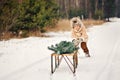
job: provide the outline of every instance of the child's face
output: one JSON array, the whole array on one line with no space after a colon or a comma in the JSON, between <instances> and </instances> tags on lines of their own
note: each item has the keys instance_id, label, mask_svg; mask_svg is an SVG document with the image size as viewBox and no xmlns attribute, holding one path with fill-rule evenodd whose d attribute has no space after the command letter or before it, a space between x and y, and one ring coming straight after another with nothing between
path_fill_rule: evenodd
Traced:
<instances>
[{"instance_id":1,"label":"child's face","mask_svg":"<svg viewBox=\"0 0 120 80\"><path fill-rule=\"evenodd\" d=\"M80 28L80 26L79 25L75 25L74 28L75 30L79 30Z\"/></svg>"}]
</instances>

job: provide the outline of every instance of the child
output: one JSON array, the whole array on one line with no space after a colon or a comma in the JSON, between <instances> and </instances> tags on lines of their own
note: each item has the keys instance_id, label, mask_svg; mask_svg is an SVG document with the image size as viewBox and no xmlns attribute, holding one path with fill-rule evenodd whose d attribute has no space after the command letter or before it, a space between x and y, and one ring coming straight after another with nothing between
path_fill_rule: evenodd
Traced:
<instances>
[{"instance_id":1,"label":"child","mask_svg":"<svg viewBox=\"0 0 120 80\"><path fill-rule=\"evenodd\" d=\"M72 35L73 41L76 46L78 46L80 43L82 50L83 48L84 54L85 52L86 57L90 57L89 51L87 47L87 43L86 45L88 39L88 35L87 35L85 27L82 23L80 19L77 17L71 19Z\"/></svg>"}]
</instances>

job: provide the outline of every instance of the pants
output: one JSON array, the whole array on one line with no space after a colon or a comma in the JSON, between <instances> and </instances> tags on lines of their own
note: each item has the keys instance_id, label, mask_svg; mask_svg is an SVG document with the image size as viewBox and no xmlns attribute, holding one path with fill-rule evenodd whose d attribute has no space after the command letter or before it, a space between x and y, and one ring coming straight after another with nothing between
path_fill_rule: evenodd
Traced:
<instances>
[{"instance_id":1,"label":"pants","mask_svg":"<svg viewBox=\"0 0 120 80\"><path fill-rule=\"evenodd\" d=\"M81 47L84 52L84 53L89 54L89 50L88 50L86 42L81 42Z\"/></svg>"}]
</instances>

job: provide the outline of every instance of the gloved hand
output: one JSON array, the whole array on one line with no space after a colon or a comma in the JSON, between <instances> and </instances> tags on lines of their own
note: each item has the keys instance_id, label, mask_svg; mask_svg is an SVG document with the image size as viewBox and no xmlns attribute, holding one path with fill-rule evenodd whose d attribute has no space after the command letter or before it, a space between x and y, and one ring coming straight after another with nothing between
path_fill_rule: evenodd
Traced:
<instances>
[{"instance_id":1,"label":"gloved hand","mask_svg":"<svg viewBox=\"0 0 120 80\"><path fill-rule=\"evenodd\" d=\"M78 38L80 39L80 42L84 42L84 38L82 37Z\"/></svg>"},{"instance_id":2,"label":"gloved hand","mask_svg":"<svg viewBox=\"0 0 120 80\"><path fill-rule=\"evenodd\" d=\"M80 42L79 39L73 39L72 41L76 47L77 46L78 46Z\"/></svg>"},{"instance_id":3,"label":"gloved hand","mask_svg":"<svg viewBox=\"0 0 120 80\"><path fill-rule=\"evenodd\" d=\"M73 39L72 41L75 45L76 46L80 45L79 44L79 43L84 42L84 38L80 37L81 38Z\"/></svg>"}]
</instances>

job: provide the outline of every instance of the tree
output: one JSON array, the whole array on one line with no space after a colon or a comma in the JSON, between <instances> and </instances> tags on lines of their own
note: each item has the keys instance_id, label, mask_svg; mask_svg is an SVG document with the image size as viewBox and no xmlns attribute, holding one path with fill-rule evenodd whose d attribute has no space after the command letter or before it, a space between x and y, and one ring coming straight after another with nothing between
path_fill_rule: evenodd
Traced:
<instances>
[{"instance_id":1,"label":"tree","mask_svg":"<svg viewBox=\"0 0 120 80\"><path fill-rule=\"evenodd\" d=\"M119 17L120 19L120 0L115 0L116 9L116 13L115 13L117 17Z\"/></svg>"},{"instance_id":2,"label":"tree","mask_svg":"<svg viewBox=\"0 0 120 80\"><path fill-rule=\"evenodd\" d=\"M13 24L14 26L14 21L16 20L17 16L17 9L18 1L16 0L1 0L0 3L0 33L4 31L6 32L10 29Z\"/></svg>"},{"instance_id":3,"label":"tree","mask_svg":"<svg viewBox=\"0 0 120 80\"><path fill-rule=\"evenodd\" d=\"M19 6L19 16L17 20L15 25L13 26L12 30L18 31L19 30L25 30L29 31L34 30L39 30L43 29L43 27L49 26L53 25L52 26L56 24L54 23L56 23L59 16L58 13L58 8L55 2L53 1L55 0L23 0L21 4Z\"/></svg>"},{"instance_id":4,"label":"tree","mask_svg":"<svg viewBox=\"0 0 120 80\"><path fill-rule=\"evenodd\" d=\"M115 0L105 0L104 5L104 18L107 18L108 22L110 17L114 17L115 15Z\"/></svg>"}]
</instances>

